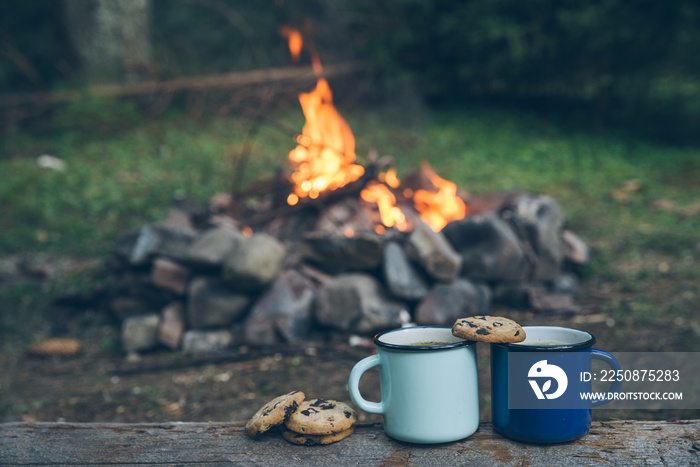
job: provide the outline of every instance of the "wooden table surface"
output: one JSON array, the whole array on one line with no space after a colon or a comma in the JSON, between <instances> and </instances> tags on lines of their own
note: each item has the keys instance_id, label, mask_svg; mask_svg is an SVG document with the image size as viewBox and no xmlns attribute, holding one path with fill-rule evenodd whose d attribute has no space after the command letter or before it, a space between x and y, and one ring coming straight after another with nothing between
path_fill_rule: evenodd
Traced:
<instances>
[{"instance_id":1,"label":"wooden table surface","mask_svg":"<svg viewBox=\"0 0 700 467\"><path fill-rule=\"evenodd\" d=\"M324 446L298 446L286 442L278 432L265 434L253 440L244 433L244 423L89 424L69 423L0 423L0 465L186 465L191 464L214 465L315 466L337 465L418 466L490 465L524 466L605 465L700 465L700 420L679 421L628 421L594 422L589 433L581 439L571 443L556 445L537 445L516 443L497 435L490 424L482 424L475 434L462 441L438 445L415 445L395 441L385 435L380 424L358 425L355 434L337 443Z\"/></svg>"}]
</instances>

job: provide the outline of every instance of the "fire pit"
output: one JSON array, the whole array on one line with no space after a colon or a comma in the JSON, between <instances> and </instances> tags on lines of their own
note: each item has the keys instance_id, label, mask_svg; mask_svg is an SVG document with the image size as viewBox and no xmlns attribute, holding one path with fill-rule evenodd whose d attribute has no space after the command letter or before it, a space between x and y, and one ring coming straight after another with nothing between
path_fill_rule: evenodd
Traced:
<instances>
[{"instance_id":1,"label":"fire pit","mask_svg":"<svg viewBox=\"0 0 700 467\"><path fill-rule=\"evenodd\" d=\"M116 246L110 284L110 308L122 322L123 347L128 353L148 350L161 346L189 351L205 351L246 344L292 343L341 333L366 335L412 323L450 326L458 317L487 313L493 303L544 310L578 311L572 298L579 286L571 266L588 262L588 247L565 227L565 216L553 198L519 193L498 193L474 197L436 174L427 163L400 181L390 161L370 156L367 167L356 162L354 134L334 106L330 85L320 77L314 90L298 96L307 122L288 156L291 175L279 174L262 194L251 191L217 196L207 208L177 207L163 223L145 226L123 237ZM321 74L320 63L314 59L314 68Z\"/></svg>"}]
</instances>

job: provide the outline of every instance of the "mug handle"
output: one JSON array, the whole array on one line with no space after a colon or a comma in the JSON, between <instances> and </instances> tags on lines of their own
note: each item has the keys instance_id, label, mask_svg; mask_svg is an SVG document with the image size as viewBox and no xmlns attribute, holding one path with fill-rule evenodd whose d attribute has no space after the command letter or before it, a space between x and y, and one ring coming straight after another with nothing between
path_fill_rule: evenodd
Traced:
<instances>
[{"instance_id":1,"label":"mug handle","mask_svg":"<svg viewBox=\"0 0 700 467\"><path fill-rule=\"evenodd\" d=\"M373 402L365 400L360 394L359 383L362 375L368 370L379 365L380 364L379 355L372 355L374 356L367 357L357 363L351 371L348 384L350 396L354 403L361 409L366 412L376 414L383 414L384 410L383 402Z\"/></svg>"},{"instance_id":2,"label":"mug handle","mask_svg":"<svg viewBox=\"0 0 700 467\"><path fill-rule=\"evenodd\" d=\"M591 358L606 362L615 371L621 370L621 366L615 357L609 353L601 350L591 349ZM617 393L621 390L622 382L620 379L612 382L606 393ZM592 407L597 407L608 403L612 401L612 397L607 399L597 400L591 402Z\"/></svg>"}]
</instances>

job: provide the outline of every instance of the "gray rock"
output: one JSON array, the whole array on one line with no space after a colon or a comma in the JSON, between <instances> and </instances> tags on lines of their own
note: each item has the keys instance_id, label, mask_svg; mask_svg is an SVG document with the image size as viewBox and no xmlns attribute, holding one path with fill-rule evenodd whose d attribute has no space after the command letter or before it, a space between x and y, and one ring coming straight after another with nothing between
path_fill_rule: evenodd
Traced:
<instances>
[{"instance_id":1,"label":"gray rock","mask_svg":"<svg viewBox=\"0 0 700 467\"><path fill-rule=\"evenodd\" d=\"M231 286L238 290L250 291L259 290L274 280L281 269L285 258L286 252L285 246L269 234L261 233L235 243L234 247L225 260L223 268L223 277Z\"/></svg>"},{"instance_id":2,"label":"gray rock","mask_svg":"<svg viewBox=\"0 0 700 467\"><path fill-rule=\"evenodd\" d=\"M581 285L579 279L575 275L568 273L562 273L553 280L548 290L553 293L566 294L577 296L581 290Z\"/></svg>"},{"instance_id":3,"label":"gray rock","mask_svg":"<svg viewBox=\"0 0 700 467\"><path fill-rule=\"evenodd\" d=\"M540 196L536 197L524 195L514 199L509 207L504 213L508 218L510 225L517 232L524 244L529 247L535 259L531 276L531 280L552 280L559 274L564 254L564 250L561 235L565 220L564 215L558 203L552 198L548 196Z\"/></svg>"},{"instance_id":4,"label":"gray rock","mask_svg":"<svg viewBox=\"0 0 700 467\"><path fill-rule=\"evenodd\" d=\"M412 264L402 247L397 242L386 242L383 252L382 270L384 279L388 289L395 296L401 299L412 301L418 301L425 297L429 290L428 281L422 272Z\"/></svg>"},{"instance_id":5,"label":"gray rock","mask_svg":"<svg viewBox=\"0 0 700 467\"><path fill-rule=\"evenodd\" d=\"M153 284L150 271L141 268L140 270L127 270L117 274L109 275L108 284L110 295L117 297L132 297L144 302L148 305L150 311L157 312L178 296L170 290L157 287Z\"/></svg>"},{"instance_id":6,"label":"gray rock","mask_svg":"<svg viewBox=\"0 0 700 467\"><path fill-rule=\"evenodd\" d=\"M199 277L191 281L188 288L187 315L187 321L192 329L200 329L229 325L243 316L249 308L251 300L248 296L232 290L227 284L220 279Z\"/></svg>"},{"instance_id":7,"label":"gray rock","mask_svg":"<svg viewBox=\"0 0 700 467\"><path fill-rule=\"evenodd\" d=\"M127 318L122 322L122 344L125 351L129 353L149 350L155 347L157 343L157 337L159 322L159 314L148 314L150 315L135 316Z\"/></svg>"},{"instance_id":8,"label":"gray rock","mask_svg":"<svg viewBox=\"0 0 700 467\"><path fill-rule=\"evenodd\" d=\"M247 344L245 337L245 328L247 319L244 319L234 323L228 328L231 334L232 338L230 345L230 347L243 346Z\"/></svg>"},{"instance_id":9,"label":"gray rock","mask_svg":"<svg viewBox=\"0 0 700 467\"><path fill-rule=\"evenodd\" d=\"M319 214L314 210L303 210L296 213L292 216L280 216L269 221L263 228L262 232L258 230L258 233L266 233L276 238L295 243L299 241L305 234L313 229Z\"/></svg>"},{"instance_id":10,"label":"gray rock","mask_svg":"<svg viewBox=\"0 0 700 467\"><path fill-rule=\"evenodd\" d=\"M530 290L534 288L544 289L544 285L541 283L519 282L501 282L494 286L492 290L493 296L492 301L495 303L518 309L525 309L530 307Z\"/></svg>"},{"instance_id":11,"label":"gray rock","mask_svg":"<svg viewBox=\"0 0 700 467\"><path fill-rule=\"evenodd\" d=\"M372 276L360 273L339 275L327 282L319 289L316 300L315 315L316 319L320 324L342 330L363 334L367 334L390 328L400 327L402 314L407 308L404 304L388 298L384 292L380 283Z\"/></svg>"},{"instance_id":12,"label":"gray rock","mask_svg":"<svg viewBox=\"0 0 700 467\"><path fill-rule=\"evenodd\" d=\"M140 233L140 229L138 230L132 231L125 234L118 238L113 249L114 257L127 264L128 264L133 250Z\"/></svg>"},{"instance_id":13,"label":"gray rock","mask_svg":"<svg viewBox=\"0 0 700 467\"><path fill-rule=\"evenodd\" d=\"M483 215L470 216L450 223L442 230L445 236L463 258L461 275L471 279L484 280L511 280L515 281L528 279L532 268L531 261L513 230L494 213Z\"/></svg>"},{"instance_id":14,"label":"gray rock","mask_svg":"<svg viewBox=\"0 0 700 467\"><path fill-rule=\"evenodd\" d=\"M151 272L151 280L155 286L174 292L178 295L182 295L186 290L188 280L190 275L190 270L180 264L165 258L158 257L153 260Z\"/></svg>"},{"instance_id":15,"label":"gray rock","mask_svg":"<svg viewBox=\"0 0 700 467\"><path fill-rule=\"evenodd\" d=\"M207 231L198 236L187 252L187 260L194 265L208 267L220 267L223 263L225 259L235 248L238 243L244 241L245 237L240 231L227 227L219 227Z\"/></svg>"},{"instance_id":16,"label":"gray rock","mask_svg":"<svg viewBox=\"0 0 700 467\"><path fill-rule=\"evenodd\" d=\"M561 237L563 244L564 256L566 260L579 265L587 264L590 260L590 248L584 241L571 231L567 230L562 230Z\"/></svg>"},{"instance_id":17,"label":"gray rock","mask_svg":"<svg viewBox=\"0 0 700 467\"><path fill-rule=\"evenodd\" d=\"M147 302L138 298L120 296L111 300L109 304L111 310L118 319L123 321L124 319L135 316L150 314L154 313L154 308Z\"/></svg>"},{"instance_id":18,"label":"gray rock","mask_svg":"<svg viewBox=\"0 0 700 467\"><path fill-rule=\"evenodd\" d=\"M253 307L249 316L245 321L245 340L252 344L272 344L282 342L294 343L302 341L308 337L312 321L312 308L316 294L312 282L294 270L288 270L281 273L271 286L257 301Z\"/></svg>"},{"instance_id":19,"label":"gray rock","mask_svg":"<svg viewBox=\"0 0 700 467\"><path fill-rule=\"evenodd\" d=\"M163 309L161 314L157 337L158 342L174 350L179 348L182 337L185 328L184 305L180 302L173 302Z\"/></svg>"},{"instance_id":20,"label":"gray rock","mask_svg":"<svg viewBox=\"0 0 700 467\"><path fill-rule=\"evenodd\" d=\"M355 270L369 271L377 268L381 262L383 242L382 237L373 233L361 234L350 237L342 235L332 235L320 232L314 232L304 236L299 246L299 250L303 258L320 266L329 271L337 272Z\"/></svg>"},{"instance_id":21,"label":"gray rock","mask_svg":"<svg viewBox=\"0 0 700 467\"><path fill-rule=\"evenodd\" d=\"M163 225L169 228L175 228L181 230L187 231L195 235L198 233L193 223L192 217L193 217L192 213L180 208L174 207L169 210L166 218L162 222Z\"/></svg>"},{"instance_id":22,"label":"gray rock","mask_svg":"<svg viewBox=\"0 0 700 467\"><path fill-rule=\"evenodd\" d=\"M491 296L490 289L486 286L474 283L465 279L459 279L447 284L436 284L416 309L414 319L417 324L426 325L437 325L452 326L458 318L483 314L487 314L490 306Z\"/></svg>"},{"instance_id":23,"label":"gray rock","mask_svg":"<svg viewBox=\"0 0 700 467\"><path fill-rule=\"evenodd\" d=\"M443 281L448 281L456 278L459 274L462 263L462 258L453 248L441 232L435 232L425 223L415 218L413 229L407 240L405 248L408 256L421 265L429 275L435 279Z\"/></svg>"},{"instance_id":24,"label":"gray rock","mask_svg":"<svg viewBox=\"0 0 700 467\"><path fill-rule=\"evenodd\" d=\"M320 213L315 226L311 230L315 232L322 232L328 235L345 236L349 228L354 232L372 232L375 222L371 217L369 209L365 206L365 202L359 197L346 196L342 200L333 203L323 209Z\"/></svg>"},{"instance_id":25,"label":"gray rock","mask_svg":"<svg viewBox=\"0 0 700 467\"><path fill-rule=\"evenodd\" d=\"M574 314L582 311L582 307L574 302L573 296L569 294L554 293L550 293L542 289L532 289L529 291L530 295L530 301L531 307L534 311L539 312L570 313Z\"/></svg>"},{"instance_id":26,"label":"gray rock","mask_svg":"<svg viewBox=\"0 0 700 467\"><path fill-rule=\"evenodd\" d=\"M150 224L142 227L136 235L127 236L124 241L119 243L117 253L126 256L130 264L136 266L146 264L156 255L163 256L175 260L184 260L187 252L194 239L194 234L190 231L174 228L170 228L162 225ZM128 243L129 239L134 241L130 246Z\"/></svg>"},{"instance_id":27,"label":"gray rock","mask_svg":"<svg viewBox=\"0 0 700 467\"><path fill-rule=\"evenodd\" d=\"M232 341L232 336L230 331L226 330L215 330L209 331L193 330L189 330L184 333L182 341L182 350L188 353L206 353L224 350L230 346Z\"/></svg>"}]
</instances>

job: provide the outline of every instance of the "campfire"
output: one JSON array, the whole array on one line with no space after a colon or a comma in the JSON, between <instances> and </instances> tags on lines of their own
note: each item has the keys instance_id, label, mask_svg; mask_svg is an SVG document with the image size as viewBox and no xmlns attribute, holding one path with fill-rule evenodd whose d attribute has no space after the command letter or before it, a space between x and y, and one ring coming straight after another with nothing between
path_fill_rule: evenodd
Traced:
<instances>
[{"instance_id":1,"label":"campfire","mask_svg":"<svg viewBox=\"0 0 700 467\"><path fill-rule=\"evenodd\" d=\"M122 322L123 346L130 353L161 347L191 351L205 351L246 344L293 343L340 333L366 335L412 323L451 326L457 317L487 313L494 303L542 311L579 312L572 298L579 284L571 268L588 261L588 247L565 227L565 216L553 198L519 193L497 193L473 196L437 174L426 161L419 169L400 180L390 161L370 155L366 166L358 163L353 132L333 104L333 95L313 48L309 48L314 69L319 75L315 88L298 96L306 122L288 155L287 174L276 178L275 187L254 200L247 192L217 196L207 208L174 208L166 220L125 235L115 247L115 259L108 290L110 308ZM286 28L280 32L289 39L291 53L298 58L304 44L299 32Z\"/></svg>"}]
</instances>

